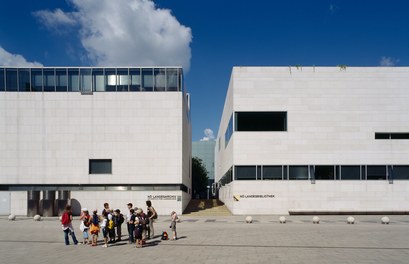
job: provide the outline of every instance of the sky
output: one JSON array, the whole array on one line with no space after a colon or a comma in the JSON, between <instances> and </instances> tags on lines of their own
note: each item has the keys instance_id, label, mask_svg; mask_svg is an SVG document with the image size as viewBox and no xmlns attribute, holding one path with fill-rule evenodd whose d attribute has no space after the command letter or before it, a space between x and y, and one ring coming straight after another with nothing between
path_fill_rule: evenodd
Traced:
<instances>
[{"instance_id":1,"label":"sky","mask_svg":"<svg viewBox=\"0 0 409 264\"><path fill-rule=\"evenodd\" d=\"M386 66L390 67L409 66L409 0L376 1L364 0L340 0L336 1L322 0L306 1L302 0L284 1L254 0L250 1L236 0L209 0L205 1L177 0L64 0L20 1L16 0L3 2L0 11L0 65L15 66L95 66L99 65L110 66L183 66L186 87L191 97L192 137L194 141L215 139L217 133L231 72L233 66L334 66L338 65L357 66Z\"/></svg>"}]
</instances>

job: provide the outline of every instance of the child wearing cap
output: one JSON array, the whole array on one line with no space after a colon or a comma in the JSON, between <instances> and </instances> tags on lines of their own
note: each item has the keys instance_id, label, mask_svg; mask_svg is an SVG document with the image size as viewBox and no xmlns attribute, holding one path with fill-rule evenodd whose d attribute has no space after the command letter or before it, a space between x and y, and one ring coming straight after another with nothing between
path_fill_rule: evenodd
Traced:
<instances>
[{"instance_id":1,"label":"child wearing cap","mask_svg":"<svg viewBox=\"0 0 409 264\"><path fill-rule=\"evenodd\" d=\"M87 208L83 208L81 214L80 218L81 222L80 229L83 233L83 243L81 244L85 245L90 243L89 238L88 232L90 227L90 220L91 216L90 216Z\"/></svg>"}]
</instances>

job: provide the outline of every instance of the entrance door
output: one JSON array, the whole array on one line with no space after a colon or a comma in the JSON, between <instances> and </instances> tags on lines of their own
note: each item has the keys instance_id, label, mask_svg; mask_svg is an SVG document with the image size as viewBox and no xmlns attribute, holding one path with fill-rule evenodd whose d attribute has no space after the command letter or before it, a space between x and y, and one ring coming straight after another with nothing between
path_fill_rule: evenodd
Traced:
<instances>
[{"instance_id":1,"label":"entrance door","mask_svg":"<svg viewBox=\"0 0 409 264\"><path fill-rule=\"evenodd\" d=\"M0 192L0 215L9 215L10 213L10 192Z\"/></svg>"}]
</instances>

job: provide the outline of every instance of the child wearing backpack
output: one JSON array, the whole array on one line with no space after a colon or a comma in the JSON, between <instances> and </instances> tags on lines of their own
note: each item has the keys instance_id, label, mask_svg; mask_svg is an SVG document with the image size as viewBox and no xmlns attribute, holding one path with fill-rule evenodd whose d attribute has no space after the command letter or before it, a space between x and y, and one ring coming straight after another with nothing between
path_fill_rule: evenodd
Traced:
<instances>
[{"instance_id":1,"label":"child wearing backpack","mask_svg":"<svg viewBox=\"0 0 409 264\"><path fill-rule=\"evenodd\" d=\"M108 214L107 233L108 231L109 239L109 243L115 243L115 227L112 214Z\"/></svg>"},{"instance_id":2,"label":"child wearing backpack","mask_svg":"<svg viewBox=\"0 0 409 264\"><path fill-rule=\"evenodd\" d=\"M142 216L142 211L143 210L139 209L136 211L135 226L135 234L136 244L136 248L142 248L143 246L143 239L142 234L143 236L144 226L146 225L145 220Z\"/></svg>"},{"instance_id":3,"label":"child wearing backpack","mask_svg":"<svg viewBox=\"0 0 409 264\"><path fill-rule=\"evenodd\" d=\"M178 217L175 211L172 211L171 214L171 223L170 227L172 231L173 235L172 241L173 240L177 240L176 223L178 221Z\"/></svg>"},{"instance_id":4,"label":"child wearing backpack","mask_svg":"<svg viewBox=\"0 0 409 264\"><path fill-rule=\"evenodd\" d=\"M68 245L69 245L69 239L68 235L70 234L75 245L79 244L76 238L72 224L72 216L71 205L67 205L61 219L62 227L63 232L64 230L65 244Z\"/></svg>"},{"instance_id":5,"label":"child wearing backpack","mask_svg":"<svg viewBox=\"0 0 409 264\"><path fill-rule=\"evenodd\" d=\"M89 239L88 232L90 228L90 220L91 216L89 214L88 209L84 208L83 207L82 212L80 218L81 222L80 229L83 233L83 243L81 244L85 245L90 243Z\"/></svg>"},{"instance_id":6,"label":"child wearing backpack","mask_svg":"<svg viewBox=\"0 0 409 264\"><path fill-rule=\"evenodd\" d=\"M99 217L97 214L97 210L95 210L94 209L93 214L90 220L91 225L90 230L90 232L92 236L92 246L96 246L97 245L98 235L100 230L99 221Z\"/></svg>"},{"instance_id":7,"label":"child wearing backpack","mask_svg":"<svg viewBox=\"0 0 409 264\"><path fill-rule=\"evenodd\" d=\"M108 227L107 229L108 221L108 214L105 210L102 215L102 220L100 226L101 227L104 241L104 245L102 247L108 248Z\"/></svg>"}]
</instances>

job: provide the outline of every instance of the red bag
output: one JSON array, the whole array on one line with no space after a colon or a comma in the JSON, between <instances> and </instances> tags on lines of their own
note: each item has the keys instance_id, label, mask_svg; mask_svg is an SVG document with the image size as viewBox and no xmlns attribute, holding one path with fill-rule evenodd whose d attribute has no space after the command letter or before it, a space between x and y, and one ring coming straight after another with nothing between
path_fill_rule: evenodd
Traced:
<instances>
[{"instance_id":1,"label":"red bag","mask_svg":"<svg viewBox=\"0 0 409 264\"><path fill-rule=\"evenodd\" d=\"M68 213L66 211L62 216L61 224L62 223L64 225L68 225L70 222L70 218Z\"/></svg>"}]
</instances>

